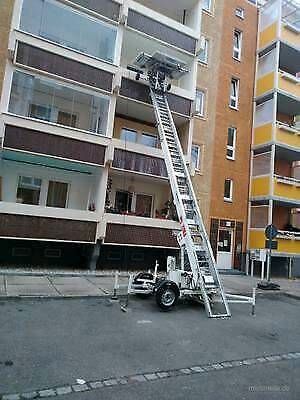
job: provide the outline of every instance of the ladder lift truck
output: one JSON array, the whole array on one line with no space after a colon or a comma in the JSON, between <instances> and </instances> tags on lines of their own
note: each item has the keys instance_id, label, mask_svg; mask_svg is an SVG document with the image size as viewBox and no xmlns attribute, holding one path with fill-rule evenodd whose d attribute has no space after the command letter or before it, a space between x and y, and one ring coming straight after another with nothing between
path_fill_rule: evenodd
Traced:
<instances>
[{"instance_id":1,"label":"ladder lift truck","mask_svg":"<svg viewBox=\"0 0 300 400\"><path fill-rule=\"evenodd\" d=\"M158 278L157 272L158 264L156 263L154 274L147 272L141 272L129 278L128 294L135 294L145 296L153 294L159 307L165 310L170 310L176 303L179 298L187 298L204 304L207 315L211 318L226 318L231 316L228 302L251 303L254 314L255 298L255 290L252 297L226 294L219 276L211 246L204 225L182 149L167 99L167 94L171 87L172 79L178 79L188 72L187 66L183 62L156 51L152 56L144 53L139 54L130 69L136 73L136 80L144 80L148 83L158 129L161 147L165 157L166 166L175 206L181 227L181 232L176 236L180 247L181 257L180 266L177 266L175 257L167 257L167 272L165 276Z\"/></svg>"}]
</instances>

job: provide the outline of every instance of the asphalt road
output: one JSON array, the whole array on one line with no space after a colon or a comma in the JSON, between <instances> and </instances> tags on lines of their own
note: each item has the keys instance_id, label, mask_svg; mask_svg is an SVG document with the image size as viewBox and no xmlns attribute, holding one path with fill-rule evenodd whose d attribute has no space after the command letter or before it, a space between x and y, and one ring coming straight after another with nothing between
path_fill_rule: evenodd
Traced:
<instances>
[{"instance_id":1,"label":"asphalt road","mask_svg":"<svg viewBox=\"0 0 300 400\"><path fill-rule=\"evenodd\" d=\"M277 295L270 298L259 298L255 317L250 316L250 307L246 305L232 305L233 318L226 320L211 320L207 318L203 309L197 305L181 304L173 311L168 313L160 312L152 300L131 300L127 314L122 312L119 304L106 299L58 300L1 300L0 305L0 393L20 393L75 385L78 378L91 382L107 378L115 378L180 369L233 360L242 360L271 355L300 352L300 339L299 300ZM56 399L104 400L117 399L187 399L287 399L298 400L300 396L300 358L252 364L194 374L182 373L176 376L150 381L132 382L127 385L118 385L89 391L52 397Z\"/></svg>"}]
</instances>

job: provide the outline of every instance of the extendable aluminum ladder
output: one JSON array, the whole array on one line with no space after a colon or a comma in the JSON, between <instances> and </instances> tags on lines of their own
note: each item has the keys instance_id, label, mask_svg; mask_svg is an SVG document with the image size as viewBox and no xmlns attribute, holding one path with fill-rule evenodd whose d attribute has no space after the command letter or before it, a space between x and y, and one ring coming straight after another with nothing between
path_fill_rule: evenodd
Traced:
<instances>
[{"instance_id":1,"label":"extendable aluminum ladder","mask_svg":"<svg viewBox=\"0 0 300 400\"><path fill-rule=\"evenodd\" d=\"M169 107L166 92L159 87L150 78L150 93L158 126L159 136L165 159L166 166L174 201L177 212L182 229L179 242L180 246L184 246L192 273L192 288L201 292L201 296L208 316L214 318L230 317L231 315L223 286L220 280L211 246L206 232L189 173L172 115ZM222 312L214 312L212 305L211 293L215 293L214 296L218 297L218 301L222 306Z\"/></svg>"}]
</instances>

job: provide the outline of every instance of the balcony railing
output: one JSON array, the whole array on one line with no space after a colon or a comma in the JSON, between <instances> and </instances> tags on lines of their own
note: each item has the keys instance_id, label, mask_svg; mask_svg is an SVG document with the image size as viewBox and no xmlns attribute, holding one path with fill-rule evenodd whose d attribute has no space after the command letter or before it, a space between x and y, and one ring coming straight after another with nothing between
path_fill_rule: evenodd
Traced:
<instances>
[{"instance_id":1,"label":"balcony railing","mask_svg":"<svg viewBox=\"0 0 300 400\"><path fill-rule=\"evenodd\" d=\"M278 83L279 89L280 89L289 94L296 97L300 97L300 79L296 76L284 71L279 71L279 79Z\"/></svg>"},{"instance_id":2,"label":"balcony railing","mask_svg":"<svg viewBox=\"0 0 300 400\"><path fill-rule=\"evenodd\" d=\"M275 174L274 177L275 177L277 182L291 185L300 186L300 180L292 177L288 177Z\"/></svg>"},{"instance_id":3,"label":"balcony railing","mask_svg":"<svg viewBox=\"0 0 300 400\"><path fill-rule=\"evenodd\" d=\"M292 231L280 230L279 229L277 238L287 239L294 240L300 240L300 228L299 231Z\"/></svg>"}]
</instances>

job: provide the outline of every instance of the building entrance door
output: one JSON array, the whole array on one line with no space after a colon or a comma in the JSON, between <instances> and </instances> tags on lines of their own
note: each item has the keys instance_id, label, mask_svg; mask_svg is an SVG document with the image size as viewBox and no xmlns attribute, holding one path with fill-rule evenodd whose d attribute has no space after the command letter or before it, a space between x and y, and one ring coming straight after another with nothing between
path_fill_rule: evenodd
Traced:
<instances>
[{"instance_id":1,"label":"building entrance door","mask_svg":"<svg viewBox=\"0 0 300 400\"><path fill-rule=\"evenodd\" d=\"M232 264L233 242L233 230L229 229L220 229L218 233L217 261L217 265L218 269L230 269L232 268Z\"/></svg>"}]
</instances>

